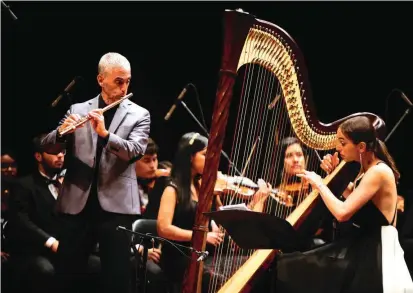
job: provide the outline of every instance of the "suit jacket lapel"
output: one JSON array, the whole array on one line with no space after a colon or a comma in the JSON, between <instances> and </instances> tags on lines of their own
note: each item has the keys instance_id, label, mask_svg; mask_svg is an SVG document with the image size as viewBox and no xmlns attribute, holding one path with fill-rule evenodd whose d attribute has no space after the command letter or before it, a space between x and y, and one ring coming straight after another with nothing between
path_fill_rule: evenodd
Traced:
<instances>
[{"instance_id":1,"label":"suit jacket lapel","mask_svg":"<svg viewBox=\"0 0 413 293\"><path fill-rule=\"evenodd\" d=\"M38 194L44 198L47 202L53 206L54 205L56 200L54 197L45 181L45 180L37 171L33 177L35 183L35 187L37 191Z\"/></svg>"},{"instance_id":2,"label":"suit jacket lapel","mask_svg":"<svg viewBox=\"0 0 413 293\"><path fill-rule=\"evenodd\" d=\"M108 130L109 132L114 133L118 128L120 124L123 120L128 111L128 106L129 102L125 100L119 106L115 114Z\"/></svg>"}]
</instances>

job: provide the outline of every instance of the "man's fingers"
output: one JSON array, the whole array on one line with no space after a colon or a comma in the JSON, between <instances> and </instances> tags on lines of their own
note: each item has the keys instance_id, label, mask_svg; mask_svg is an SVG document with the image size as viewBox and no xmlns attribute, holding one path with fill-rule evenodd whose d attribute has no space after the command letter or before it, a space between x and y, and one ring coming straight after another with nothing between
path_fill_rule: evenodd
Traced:
<instances>
[{"instance_id":1,"label":"man's fingers","mask_svg":"<svg viewBox=\"0 0 413 293\"><path fill-rule=\"evenodd\" d=\"M93 110L92 110L88 113L95 113L101 115L103 114L103 109L95 109Z\"/></svg>"},{"instance_id":2,"label":"man's fingers","mask_svg":"<svg viewBox=\"0 0 413 293\"><path fill-rule=\"evenodd\" d=\"M65 122L66 124L70 124L71 125L76 123L78 121L72 118L73 117L68 117Z\"/></svg>"},{"instance_id":3,"label":"man's fingers","mask_svg":"<svg viewBox=\"0 0 413 293\"><path fill-rule=\"evenodd\" d=\"M103 117L101 114L91 112L89 115L96 121L103 121L104 118Z\"/></svg>"},{"instance_id":4,"label":"man's fingers","mask_svg":"<svg viewBox=\"0 0 413 293\"><path fill-rule=\"evenodd\" d=\"M80 115L78 114L71 114L68 118L69 120L69 118L74 121L77 121L81 119Z\"/></svg>"}]
</instances>

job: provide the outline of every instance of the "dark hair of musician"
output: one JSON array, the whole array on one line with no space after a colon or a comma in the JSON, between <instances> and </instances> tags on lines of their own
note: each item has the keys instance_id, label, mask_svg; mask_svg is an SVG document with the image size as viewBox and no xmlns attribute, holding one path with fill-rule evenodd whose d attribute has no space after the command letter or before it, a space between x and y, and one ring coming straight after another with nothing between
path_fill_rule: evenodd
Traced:
<instances>
[{"instance_id":1,"label":"dark hair of musician","mask_svg":"<svg viewBox=\"0 0 413 293\"><path fill-rule=\"evenodd\" d=\"M145 155L153 155L158 154L159 150L159 148L158 146L152 138L148 138L148 140L147 147L145 151Z\"/></svg>"},{"instance_id":2,"label":"dark hair of musician","mask_svg":"<svg viewBox=\"0 0 413 293\"><path fill-rule=\"evenodd\" d=\"M196 153L201 151L207 147L208 142L207 138L194 132L190 132L183 135L180 140L178 144L178 148L173 161L171 172L171 181L176 185L177 191L177 202L181 204L185 208L189 208L191 203L191 183L192 162L192 158ZM195 186L199 184L200 176L195 176L194 181Z\"/></svg>"},{"instance_id":3,"label":"dark hair of musician","mask_svg":"<svg viewBox=\"0 0 413 293\"><path fill-rule=\"evenodd\" d=\"M43 151L42 143L41 143L43 140L47 135L44 133L42 133L33 138L32 143L33 148L33 152L35 153L37 152L42 153Z\"/></svg>"},{"instance_id":4,"label":"dark hair of musician","mask_svg":"<svg viewBox=\"0 0 413 293\"><path fill-rule=\"evenodd\" d=\"M16 160L17 156L15 152L11 149L4 147L2 147L1 154L1 156L3 156L7 155L11 157L12 159Z\"/></svg>"},{"instance_id":5,"label":"dark hair of musician","mask_svg":"<svg viewBox=\"0 0 413 293\"><path fill-rule=\"evenodd\" d=\"M278 152L277 154L279 155L280 159L279 167L277 168L278 172L276 179L276 185L274 186L279 186L283 181L287 179L289 183L293 183L290 181L296 182L300 182L301 178L297 176L291 176L287 178L285 177L284 166L284 161L287 149L290 146L296 144L300 145L301 149L302 149L305 160L306 162L307 160L306 150L304 146L300 141L300 140L295 137L287 137L283 139L279 142L278 148Z\"/></svg>"},{"instance_id":6,"label":"dark hair of musician","mask_svg":"<svg viewBox=\"0 0 413 293\"><path fill-rule=\"evenodd\" d=\"M159 150L159 148L158 146L153 139L149 137L148 140L146 149L144 155L153 155L158 154ZM134 163L139 160L144 156L140 155L130 159L129 162L130 164Z\"/></svg>"},{"instance_id":7,"label":"dark hair of musician","mask_svg":"<svg viewBox=\"0 0 413 293\"><path fill-rule=\"evenodd\" d=\"M343 122L339 127L345 136L351 140L355 145L361 142L365 142L367 147L366 147L368 151L372 151L378 158L386 163L392 170L394 174L397 183L400 177L400 174L392 157L389 153L385 143L378 138L376 131L368 117L362 116L358 116L349 119Z\"/></svg>"}]
</instances>

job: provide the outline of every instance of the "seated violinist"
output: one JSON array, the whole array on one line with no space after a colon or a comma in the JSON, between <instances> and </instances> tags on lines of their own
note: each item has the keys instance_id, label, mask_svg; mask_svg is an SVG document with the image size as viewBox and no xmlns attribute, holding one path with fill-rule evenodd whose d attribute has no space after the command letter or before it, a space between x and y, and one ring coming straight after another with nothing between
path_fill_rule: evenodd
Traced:
<instances>
[{"instance_id":1,"label":"seated violinist","mask_svg":"<svg viewBox=\"0 0 413 293\"><path fill-rule=\"evenodd\" d=\"M208 139L198 133L191 132L183 135L179 142L178 148L174 159L171 173L171 177L162 195L157 221L157 228L159 236L189 247L191 243L193 225L195 221L195 216L198 203L201 177L204 168ZM185 255L190 255L189 250L179 247L182 253L176 248L169 244L164 244L162 248L161 266L169 279L173 284L174 292L181 292L181 287L185 270L189 259ZM207 251L222 242L223 236L215 225L211 225L210 230L207 235ZM204 263L204 268L208 266L211 258L209 256Z\"/></svg>"},{"instance_id":2,"label":"seated violinist","mask_svg":"<svg viewBox=\"0 0 413 293\"><path fill-rule=\"evenodd\" d=\"M277 168L278 172L276 179L275 189L271 189L271 185L267 184L261 179L258 181L259 191L254 195L252 200L249 205L253 210L272 214L283 218L287 217L296 206L298 201L302 200L304 196L308 194L310 186L307 181L295 176L303 171L306 167L306 155L305 150L300 141L294 137L287 137L280 142L279 153L283 156L280 160L281 166Z\"/></svg>"}]
</instances>

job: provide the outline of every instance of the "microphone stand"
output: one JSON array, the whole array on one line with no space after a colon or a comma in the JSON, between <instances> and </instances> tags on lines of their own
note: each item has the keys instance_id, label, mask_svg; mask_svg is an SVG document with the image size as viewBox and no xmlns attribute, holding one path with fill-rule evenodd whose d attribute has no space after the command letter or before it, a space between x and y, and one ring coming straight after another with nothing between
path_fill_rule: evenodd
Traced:
<instances>
[{"instance_id":1,"label":"microphone stand","mask_svg":"<svg viewBox=\"0 0 413 293\"><path fill-rule=\"evenodd\" d=\"M127 232L132 235L132 249L135 254L137 259L136 263L138 263L139 253L134 244L135 242L134 235L139 236L140 241L139 245L143 245L142 270L143 268L143 280L141 280L143 284L140 284L138 277L137 279L136 286L137 292L141 293L146 293L147 276L147 272L146 267L148 255L148 240L153 243L154 239L169 243L179 251L182 253L182 251L178 249L178 246L187 249L192 252L195 252L198 256L202 256L209 255L204 252L198 251L191 247L173 243L167 239L149 234L145 234L133 231L122 226L118 226L115 230ZM185 256L189 258L186 254ZM138 270L138 265L136 269ZM138 276L138 271L137 273Z\"/></svg>"},{"instance_id":2,"label":"microphone stand","mask_svg":"<svg viewBox=\"0 0 413 293\"><path fill-rule=\"evenodd\" d=\"M143 287L142 293L146 291L146 267L148 251L147 246L148 245L144 245L144 238L142 237L141 236L139 246L142 246L144 250L143 257L143 261L142 268L145 268L144 275L143 279L144 279L143 285L139 283L140 278L139 277L139 259L140 257L139 253L134 244L134 241L132 241L132 249L135 255L135 263L136 261L135 268L136 266L135 278L136 282L135 283L135 292L139 293L140 291L141 293L140 287Z\"/></svg>"},{"instance_id":3,"label":"microphone stand","mask_svg":"<svg viewBox=\"0 0 413 293\"><path fill-rule=\"evenodd\" d=\"M209 134L208 132L201 123L187 106L181 99L180 101L179 101L182 105L196 122L204 132L207 138L208 137L209 139ZM227 154L222 150L221 149L221 153L229 163L229 167L234 169L238 174L240 176L241 176L241 172L236 168L234 164L229 158Z\"/></svg>"},{"instance_id":4,"label":"microphone stand","mask_svg":"<svg viewBox=\"0 0 413 293\"><path fill-rule=\"evenodd\" d=\"M384 142L387 142L390 137L396 129L400 124L404 118L408 115L412 107L410 106L404 113L399 120L395 125L391 131L387 136L388 137L386 137Z\"/></svg>"},{"instance_id":5,"label":"microphone stand","mask_svg":"<svg viewBox=\"0 0 413 293\"><path fill-rule=\"evenodd\" d=\"M136 232L129 230L121 226L117 226L116 230L121 231L119 230L132 234L132 239L131 246L132 250L135 255L135 263L136 267L135 278L135 288L134 292L138 293L143 292L141 293L146 293L146 285L147 281L146 266L148 254L148 246L147 239L153 239L152 236ZM139 260L140 256L138 251L135 246L135 235L138 235L140 240L139 245L143 247L143 254L141 267L143 271L143 279L139 278L140 273L139 264Z\"/></svg>"},{"instance_id":6,"label":"microphone stand","mask_svg":"<svg viewBox=\"0 0 413 293\"><path fill-rule=\"evenodd\" d=\"M9 11L9 13L14 21L18 19L14 13L12 11L9 6L4 3L4 1L1 1L2 6Z\"/></svg>"}]
</instances>

